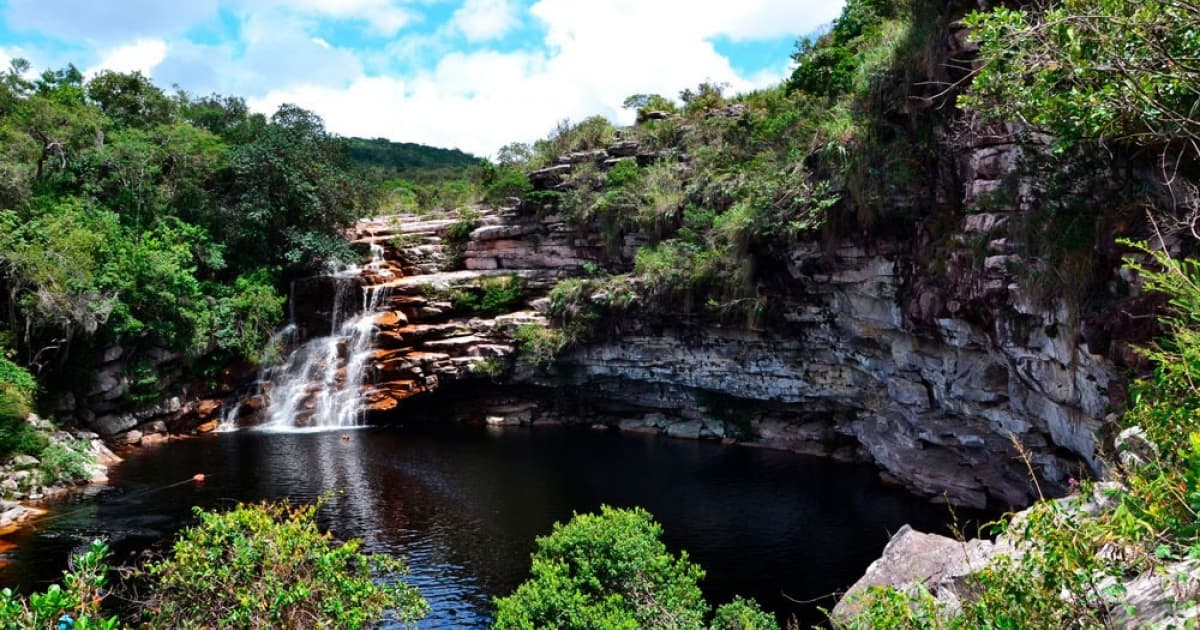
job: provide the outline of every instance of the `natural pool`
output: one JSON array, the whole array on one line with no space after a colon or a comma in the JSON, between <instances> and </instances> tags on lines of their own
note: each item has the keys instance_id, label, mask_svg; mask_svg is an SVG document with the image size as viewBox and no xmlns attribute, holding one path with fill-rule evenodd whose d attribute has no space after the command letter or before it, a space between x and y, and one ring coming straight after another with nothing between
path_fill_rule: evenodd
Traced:
<instances>
[{"instance_id":1,"label":"natural pool","mask_svg":"<svg viewBox=\"0 0 1200 630\"><path fill-rule=\"evenodd\" d=\"M96 536L109 538L116 550L115 564L133 564L136 555L190 522L192 506L217 507L240 501L289 498L304 502L332 492L320 520L340 538L363 537L368 550L408 556L414 582L434 608L422 628L470 628L487 626L493 596L506 594L526 578L535 536L547 533L554 521L606 504L645 507L662 522L670 549L685 549L709 573L702 584L711 602L720 603L737 593L754 597L783 618L796 614L804 627L821 619L818 607L832 607L834 600L819 597L849 586L879 553L891 533L907 522L922 530L942 530L950 518L949 510L880 483L875 468L752 448L570 428L494 429L433 423L352 431L346 441L336 432L294 434L237 432L171 443L137 452L111 472L111 488L56 507L54 515L12 539L18 547L0 556L9 563L0 572L0 584L32 589L57 578L72 551ZM201 472L208 476L204 484L177 483Z\"/></svg>"}]
</instances>

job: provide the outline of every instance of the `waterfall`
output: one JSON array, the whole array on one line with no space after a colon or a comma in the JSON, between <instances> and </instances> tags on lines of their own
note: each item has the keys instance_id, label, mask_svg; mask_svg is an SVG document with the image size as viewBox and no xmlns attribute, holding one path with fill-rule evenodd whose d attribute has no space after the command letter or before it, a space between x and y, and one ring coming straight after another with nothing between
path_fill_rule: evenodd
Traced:
<instances>
[{"instance_id":1,"label":"waterfall","mask_svg":"<svg viewBox=\"0 0 1200 630\"><path fill-rule=\"evenodd\" d=\"M351 304L351 297L358 287L358 280L365 277L370 282L393 277L392 272L384 267L383 247L371 243L371 261L362 267L350 266L333 273L334 291L330 334L310 339L291 350L284 362L264 369L260 375L260 383L266 402L263 421L256 429L271 431L313 431L354 427L362 424L364 415L363 383L373 348L372 342L376 332L375 321L379 307L390 297L390 287L375 285L363 286L358 304ZM290 325L281 335L293 335L295 327Z\"/></svg>"}]
</instances>

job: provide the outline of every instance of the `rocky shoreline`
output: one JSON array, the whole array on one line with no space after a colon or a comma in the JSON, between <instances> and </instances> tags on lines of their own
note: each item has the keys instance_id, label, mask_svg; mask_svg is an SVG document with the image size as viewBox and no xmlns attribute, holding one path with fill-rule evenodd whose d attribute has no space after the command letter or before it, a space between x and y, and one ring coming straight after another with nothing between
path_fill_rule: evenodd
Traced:
<instances>
[{"instance_id":1,"label":"rocky shoreline","mask_svg":"<svg viewBox=\"0 0 1200 630\"><path fill-rule=\"evenodd\" d=\"M906 525L893 535L881 555L840 599L831 612L834 623L849 623L862 610L862 599L874 587L891 587L912 597L924 592L930 596L940 614L951 617L966 603L978 597L978 586L971 583L971 577L992 563L1020 559L1035 543L1023 538L1022 522L1029 516L1030 509L1014 514L1006 532L991 540L980 538L965 540L916 531ZM1100 604L1112 611L1112 628L1192 628L1200 616L1200 606L1189 603L1189 597L1200 592L1200 572L1195 558L1165 562L1148 570L1143 569L1118 577L1097 573L1095 592ZM1102 482L1086 491L1055 500L1055 509L1082 518L1092 518L1115 511L1117 502L1113 497L1121 488L1116 482ZM1116 556L1122 551L1114 546L1108 551Z\"/></svg>"},{"instance_id":2,"label":"rocky shoreline","mask_svg":"<svg viewBox=\"0 0 1200 630\"><path fill-rule=\"evenodd\" d=\"M43 461L28 455L17 455L0 464L0 538L11 534L31 524L46 512L45 505L85 487L107 484L107 469L122 459L109 449L99 434L82 430L57 430L49 422L31 414L26 422L48 435L51 449L78 454L80 467L70 479L62 479L62 470L45 470Z\"/></svg>"}]
</instances>

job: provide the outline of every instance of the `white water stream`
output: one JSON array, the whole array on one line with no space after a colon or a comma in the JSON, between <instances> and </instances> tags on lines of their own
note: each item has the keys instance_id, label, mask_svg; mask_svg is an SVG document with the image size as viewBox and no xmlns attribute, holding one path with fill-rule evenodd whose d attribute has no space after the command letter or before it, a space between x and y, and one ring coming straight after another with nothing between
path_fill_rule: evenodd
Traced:
<instances>
[{"instance_id":1,"label":"white water stream","mask_svg":"<svg viewBox=\"0 0 1200 630\"><path fill-rule=\"evenodd\" d=\"M296 328L293 323L278 333L284 348L291 351L283 363L264 368L260 374L260 385L266 401L262 422L254 428L265 431L289 432L343 429L362 425L364 417L363 383L373 348L372 342L377 331L375 321L379 308L391 296L389 287L368 286L361 289L362 296L355 308L346 302L358 289L356 280L365 276L369 279L391 276L391 272L383 267L383 247L371 244L371 261L364 267L350 266L332 274L334 289L331 330L328 335L309 339L293 349ZM223 427L236 426L236 404L223 423Z\"/></svg>"}]
</instances>

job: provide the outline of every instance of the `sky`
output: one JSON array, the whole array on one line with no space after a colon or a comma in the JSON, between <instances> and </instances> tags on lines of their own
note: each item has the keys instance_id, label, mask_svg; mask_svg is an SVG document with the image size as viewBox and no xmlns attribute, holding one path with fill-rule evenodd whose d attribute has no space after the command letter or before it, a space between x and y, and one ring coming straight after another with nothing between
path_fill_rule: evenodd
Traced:
<instances>
[{"instance_id":1,"label":"sky","mask_svg":"<svg viewBox=\"0 0 1200 630\"><path fill-rule=\"evenodd\" d=\"M39 70L74 64L89 75L104 69L144 72L165 89L175 85L197 96L215 93L243 96L254 110L270 114L281 103L294 103L322 115L331 131L348 136L379 137L460 149L488 156L507 143L542 138L560 121L601 114L619 123L631 123L632 114L620 106L630 94L655 93L672 96L703 81L726 82L734 93L772 84L785 77L796 38L819 30L839 14L843 0L0 0L0 64L13 57L25 57Z\"/></svg>"}]
</instances>

